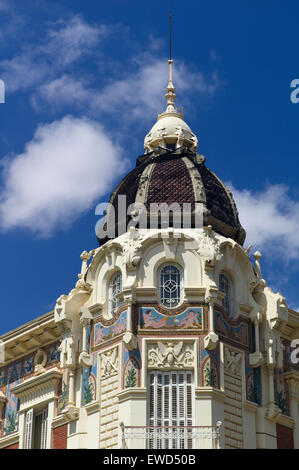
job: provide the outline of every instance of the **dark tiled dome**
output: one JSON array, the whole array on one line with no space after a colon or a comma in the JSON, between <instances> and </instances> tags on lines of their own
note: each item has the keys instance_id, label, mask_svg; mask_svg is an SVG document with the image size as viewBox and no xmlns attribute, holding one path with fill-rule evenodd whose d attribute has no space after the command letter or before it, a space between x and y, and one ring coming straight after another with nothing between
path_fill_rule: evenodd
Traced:
<instances>
[{"instance_id":1,"label":"dark tiled dome","mask_svg":"<svg viewBox=\"0 0 299 470\"><path fill-rule=\"evenodd\" d=\"M143 203L149 215L150 204L157 203L165 203L169 204L178 203L182 209L183 203L189 203L194 214L195 203L202 203L204 207L204 225L211 225L216 232L233 239L242 245L245 239L246 234L239 221L237 209L231 193L217 176L205 166L205 158L185 147L174 150L159 149L149 154L138 157L136 166L120 183L112 194L109 202L115 207L115 216L116 236L121 234L121 222L118 218L118 195L126 195L126 207L133 203ZM127 216L126 225L130 220L132 216ZM99 240L102 245L107 239ZM171 219L169 225L173 225Z\"/></svg>"}]
</instances>

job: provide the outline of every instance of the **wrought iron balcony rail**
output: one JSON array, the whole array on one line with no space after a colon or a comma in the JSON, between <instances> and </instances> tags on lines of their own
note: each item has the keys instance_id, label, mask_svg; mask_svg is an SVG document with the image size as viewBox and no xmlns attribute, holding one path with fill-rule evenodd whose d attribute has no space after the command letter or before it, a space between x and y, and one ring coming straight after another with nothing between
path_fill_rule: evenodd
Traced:
<instances>
[{"instance_id":1,"label":"wrought iron balcony rail","mask_svg":"<svg viewBox=\"0 0 299 470\"><path fill-rule=\"evenodd\" d=\"M200 449L204 448L219 449L219 443L221 424L220 420L215 426L125 426L124 423L120 423L121 433L121 448L127 449L130 448L167 449Z\"/></svg>"}]
</instances>

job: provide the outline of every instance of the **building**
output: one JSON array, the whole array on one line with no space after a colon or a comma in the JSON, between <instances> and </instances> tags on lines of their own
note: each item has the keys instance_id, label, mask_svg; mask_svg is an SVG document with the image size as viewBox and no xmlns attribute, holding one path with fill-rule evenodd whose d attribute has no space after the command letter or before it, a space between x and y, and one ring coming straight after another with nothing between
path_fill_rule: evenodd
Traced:
<instances>
[{"instance_id":1,"label":"building","mask_svg":"<svg viewBox=\"0 0 299 470\"><path fill-rule=\"evenodd\" d=\"M299 365L292 341L299 338L299 313L288 308L285 298L269 289L262 275L259 251L250 258L250 248L244 249L245 236L232 195L219 178L205 166L205 158L197 153L198 140L174 105L175 91L172 83L170 59L170 78L166 93L167 107L144 140L145 154L137 159L136 167L120 183L112 194L105 220L98 232L100 245L90 252L81 252L82 268L75 286L68 294L59 297L53 311L0 337L6 354L0 369L0 448L256 448L299 448ZM167 214L165 203L173 209ZM158 212L155 203L163 205Z\"/></svg>"}]
</instances>

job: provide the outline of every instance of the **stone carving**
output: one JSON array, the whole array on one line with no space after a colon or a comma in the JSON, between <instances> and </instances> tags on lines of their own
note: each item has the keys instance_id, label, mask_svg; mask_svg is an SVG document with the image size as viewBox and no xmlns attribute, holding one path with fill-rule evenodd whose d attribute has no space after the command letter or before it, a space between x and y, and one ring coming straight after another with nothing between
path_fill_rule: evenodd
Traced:
<instances>
[{"instance_id":1,"label":"stone carving","mask_svg":"<svg viewBox=\"0 0 299 470\"><path fill-rule=\"evenodd\" d=\"M86 289L88 291L90 290L90 286L89 284L85 282L85 276L88 266L87 264L90 257L94 255L95 251L96 250L91 250L90 252L84 251L81 253L80 258L82 262L81 271L81 272L78 276L78 280L76 284L76 288L82 289Z\"/></svg>"},{"instance_id":2,"label":"stone carving","mask_svg":"<svg viewBox=\"0 0 299 470\"><path fill-rule=\"evenodd\" d=\"M264 414L266 418L272 421L277 422L282 413L279 407L274 403L270 403L266 409Z\"/></svg>"},{"instance_id":3,"label":"stone carving","mask_svg":"<svg viewBox=\"0 0 299 470\"><path fill-rule=\"evenodd\" d=\"M250 252L252 247L252 245L249 245L247 249L244 249L244 253L248 256L250 256Z\"/></svg>"},{"instance_id":4,"label":"stone carving","mask_svg":"<svg viewBox=\"0 0 299 470\"><path fill-rule=\"evenodd\" d=\"M142 238L138 231L135 227L131 227L130 231L127 235L123 245L123 259L125 263L128 270L135 270L137 265L140 263L142 256L142 242L141 244Z\"/></svg>"},{"instance_id":5,"label":"stone carving","mask_svg":"<svg viewBox=\"0 0 299 470\"><path fill-rule=\"evenodd\" d=\"M114 348L114 349L101 354L102 372L102 378L107 378L118 374L118 348Z\"/></svg>"},{"instance_id":6,"label":"stone carving","mask_svg":"<svg viewBox=\"0 0 299 470\"><path fill-rule=\"evenodd\" d=\"M144 147L146 151L146 153L150 153L152 151L151 144L150 146L152 139L152 137L151 132L147 134L144 141Z\"/></svg>"},{"instance_id":7,"label":"stone carving","mask_svg":"<svg viewBox=\"0 0 299 470\"><path fill-rule=\"evenodd\" d=\"M196 188L198 193L197 198L198 196L198 202L205 203L206 201L205 191L204 188L201 177L198 175L194 175L194 179L196 186Z\"/></svg>"},{"instance_id":8,"label":"stone carving","mask_svg":"<svg viewBox=\"0 0 299 470\"><path fill-rule=\"evenodd\" d=\"M196 152L196 151L198 147L198 140L196 136L194 135L196 134L191 133L191 135L190 139L192 142L191 151Z\"/></svg>"},{"instance_id":9,"label":"stone carving","mask_svg":"<svg viewBox=\"0 0 299 470\"><path fill-rule=\"evenodd\" d=\"M137 347L137 339L135 335L130 331L127 331L123 337L123 341L126 347L129 351L132 351L136 349Z\"/></svg>"},{"instance_id":10,"label":"stone carving","mask_svg":"<svg viewBox=\"0 0 299 470\"><path fill-rule=\"evenodd\" d=\"M217 260L221 259L221 253L219 245L216 239L213 231L211 226L209 226L204 228L202 237L201 237L197 251L200 256L207 262L214 265Z\"/></svg>"},{"instance_id":11,"label":"stone carving","mask_svg":"<svg viewBox=\"0 0 299 470\"><path fill-rule=\"evenodd\" d=\"M145 190L147 185L148 180L148 176L144 176L146 177L142 177L139 184L138 191L139 196L143 196Z\"/></svg>"},{"instance_id":12,"label":"stone carving","mask_svg":"<svg viewBox=\"0 0 299 470\"><path fill-rule=\"evenodd\" d=\"M176 127L176 132L175 132L178 137L177 138L177 146L178 148L184 145L185 133L182 127L181 126L177 126L179 127Z\"/></svg>"},{"instance_id":13,"label":"stone carving","mask_svg":"<svg viewBox=\"0 0 299 470\"><path fill-rule=\"evenodd\" d=\"M226 370L234 375L240 375L241 369L241 365L242 353L237 352L226 348L225 351L225 368Z\"/></svg>"},{"instance_id":14,"label":"stone carving","mask_svg":"<svg viewBox=\"0 0 299 470\"><path fill-rule=\"evenodd\" d=\"M193 367L194 355L193 345L184 343L183 341L177 343L173 342L161 343L163 342L158 342L150 347L148 351L148 367L157 368L165 368L167 367L176 368Z\"/></svg>"},{"instance_id":15,"label":"stone carving","mask_svg":"<svg viewBox=\"0 0 299 470\"><path fill-rule=\"evenodd\" d=\"M92 355L85 351L83 351L80 353L79 360L79 364L83 367L91 367L93 364Z\"/></svg>"},{"instance_id":16,"label":"stone carving","mask_svg":"<svg viewBox=\"0 0 299 470\"><path fill-rule=\"evenodd\" d=\"M75 366L76 360L75 342L73 336L70 336L63 339L58 349L60 352L60 359L61 367L62 369Z\"/></svg>"},{"instance_id":17,"label":"stone carving","mask_svg":"<svg viewBox=\"0 0 299 470\"><path fill-rule=\"evenodd\" d=\"M268 346L266 350L267 352L267 362L268 366L273 367L282 368L283 366L283 352L285 348L280 339L278 338L274 338L270 333L268 340Z\"/></svg>"},{"instance_id":18,"label":"stone carving","mask_svg":"<svg viewBox=\"0 0 299 470\"><path fill-rule=\"evenodd\" d=\"M165 127L161 127L156 130L158 137L162 138L167 134L166 131L166 127L164 126Z\"/></svg>"},{"instance_id":19,"label":"stone carving","mask_svg":"<svg viewBox=\"0 0 299 470\"><path fill-rule=\"evenodd\" d=\"M45 367L47 360L47 356L46 352L42 349L39 349L36 353L34 359L34 376L39 375L44 372L45 372Z\"/></svg>"}]
</instances>

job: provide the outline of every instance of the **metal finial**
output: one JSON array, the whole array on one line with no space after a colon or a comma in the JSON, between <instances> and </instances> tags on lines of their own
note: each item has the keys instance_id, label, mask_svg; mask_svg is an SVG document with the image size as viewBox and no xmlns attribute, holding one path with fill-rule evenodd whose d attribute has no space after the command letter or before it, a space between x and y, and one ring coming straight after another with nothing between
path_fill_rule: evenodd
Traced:
<instances>
[{"instance_id":1,"label":"metal finial","mask_svg":"<svg viewBox=\"0 0 299 470\"><path fill-rule=\"evenodd\" d=\"M174 103L176 97L175 93L175 89L172 82L172 65L173 61L171 57L171 26L172 16L171 12L169 12L170 30L170 57L168 61L169 67L169 82L166 90L166 94L165 96L167 101L167 105L166 112L175 112Z\"/></svg>"},{"instance_id":2,"label":"metal finial","mask_svg":"<svg viewBox=\"0 0 299 470\"><path fill-rule=\"evenodd\" d=\"M170 10L169 14L170 30L170 53L169 58L171 61L171 30L172 14Z\"/></svg>"}]
</instances>

